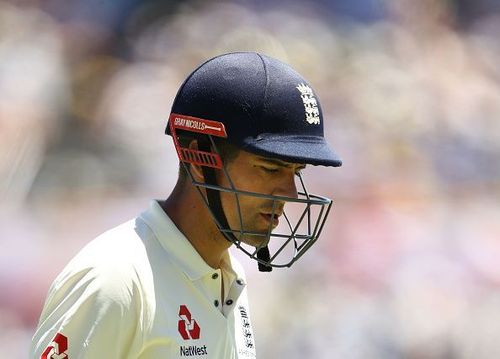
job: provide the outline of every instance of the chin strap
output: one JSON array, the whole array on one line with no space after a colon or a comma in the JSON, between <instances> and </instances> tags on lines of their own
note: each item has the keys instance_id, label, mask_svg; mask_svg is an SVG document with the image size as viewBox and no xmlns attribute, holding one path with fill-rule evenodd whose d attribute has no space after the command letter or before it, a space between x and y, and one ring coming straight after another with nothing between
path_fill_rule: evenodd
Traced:
<instances>
[{"instance_id":1,"label":"chin strap","mask_svg":"<svg viewBox=\"0 0 500 359\"><path fill-rule=\"evenodd\" d=\"M266 246L258 250L257 254L257 258L261 260L263 260L267 262L270 260L270 255L269 248ZM272 267L268 265L263 264L259 261L258 264L259 271L264 272L270 272L272 271Z\"/></svg>"},{"instance_id":2,"label":"chin strap","mask_svg":"<svg viewBox=\"0 0 500 359\"><path fill-rule=\"evenodd\" d=\"M222 206L219 191L212 189L206 188L207 200L210 208L222 228L230 228ZM217 185L215 170L213 168L206 166L201 166L206 184ZM257 253L257 258L266 262L270 260L270 253L268 247L266 246L259 249ZM205 140L198 140L199 149L202 151L211 152L209 141ZM272 267L258 262L259 271L264 272L268 272L272 271ZM232 239L234 243L239 242L232 232L223 233L223 235Z\"/></svg>"}]
</instances>

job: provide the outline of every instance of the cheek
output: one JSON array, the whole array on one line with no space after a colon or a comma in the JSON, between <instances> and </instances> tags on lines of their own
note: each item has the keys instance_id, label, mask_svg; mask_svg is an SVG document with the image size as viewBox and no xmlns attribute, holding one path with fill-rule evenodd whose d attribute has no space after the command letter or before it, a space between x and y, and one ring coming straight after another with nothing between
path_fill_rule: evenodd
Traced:
<instances>
[{"instance_id":1,"label":"cheek","mask_svg":"<svg viewBox=\"0 0 500 359\"><path fill-rule=\"evenodd\" d=\"M242 213L247 213L258 208L258 206L260 199L255 197L243 195L239 194L237 197L234 193L221 193L221 198L223 206L225 210L233 212L237 215L238 211L238 205Z\"/></svg>"},{"instance_id":2,"label":"cheek","mask_svg":"<svg viewBox=\"0 0 500 359\"><path fill-rule=\"evenodd\" d=\"M256 221L257 216L259 215L259 211L263 204L263 200L262 199L250 196L238 195L238 201L236 200L236 196L231 193L221 193L221 198L224 211L229 224L233 228L239 228L240 221L238 211L238 203L244 225L246 227L247 227Z\"/></svg>"},{"instance_id":3,"label":"cheek","mask_svg":"<svg viewBox=\"0 0 500 359\"><path fill-rule=\"evenodd\" d=\"M267 193L270 186L269 178L265 178L263 174L257 169L252 168L249 170L241 171L230 177L234 185L237 190L252 192L261 193Z\"/></svg>"}]
</instances>

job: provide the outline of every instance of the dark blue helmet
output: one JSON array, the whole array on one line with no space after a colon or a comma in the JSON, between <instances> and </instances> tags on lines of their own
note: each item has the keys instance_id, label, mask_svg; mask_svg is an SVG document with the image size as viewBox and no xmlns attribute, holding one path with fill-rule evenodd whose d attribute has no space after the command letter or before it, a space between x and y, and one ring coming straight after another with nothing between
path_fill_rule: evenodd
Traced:
<instances>
[{"instance_id":1,"label":"dark blue helmet","mask_svg":"<svg viewBox=\"0 0 500 359\"><path fill-rule=\"evenodd\" d=\"M323 128L323 114L318 97L305 79L289 66L277 60L258 53L242 52L221 55L205 62L190 74L179 90L172 106L172 113L186 115L198 118L223 122L227 133L227 141L246 151L295 163L330 166L340 166L342 162L338 155L331 149L325 140Z\"/></svg>"}]
</instances>

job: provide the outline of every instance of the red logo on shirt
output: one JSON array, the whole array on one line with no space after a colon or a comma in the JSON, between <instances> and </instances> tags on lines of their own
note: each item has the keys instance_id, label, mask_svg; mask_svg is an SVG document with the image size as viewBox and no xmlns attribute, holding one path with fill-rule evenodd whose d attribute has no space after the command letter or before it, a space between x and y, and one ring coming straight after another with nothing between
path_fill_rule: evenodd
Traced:
<instances>
[{"instance_id":1,"label":"red logo on shirt","mask_svg":"<svg viewBox=\"0 0 500 359\"><path fill-rule=\"evenodd\" d=\"M53 340L42 354L40 359L68 359L68 355L65 353L68 348L68 340L65 336L60 333L57 333Z\"/></svg>"},{"instance_id":2,"label":"red logo on shirt","mask_svg":"<svg viewBox=\"0 0 500 359\"><path fill-rule=\"evenodd\" d=\"M200 335L200 328L197 322L191 317L191 313L185 305L180 305L179 314L180 319L182 319L178 321L178 328L179 332L184 340L195 339L199 339Z\"/></svg>"}]
</instances>

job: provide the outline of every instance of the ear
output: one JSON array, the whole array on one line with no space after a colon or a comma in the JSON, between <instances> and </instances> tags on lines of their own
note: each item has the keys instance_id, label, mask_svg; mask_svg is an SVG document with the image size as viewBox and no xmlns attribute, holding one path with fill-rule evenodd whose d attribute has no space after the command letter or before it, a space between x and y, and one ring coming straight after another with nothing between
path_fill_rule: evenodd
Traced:
<instances>
[{"instance_id":1,"label":"ear","mask_svg":"<svg viewBox=\"0 0 500 359\"><path fill-rule=\"evenodd\" d=\"M194 179L199 182L204 182L204 180L203 171L201 166L191 163L189 165L191 173ZM197 140L192 140L189 145L189 149L196 150L198 150L198 145Z\"/></svg>"}]
</instances>

